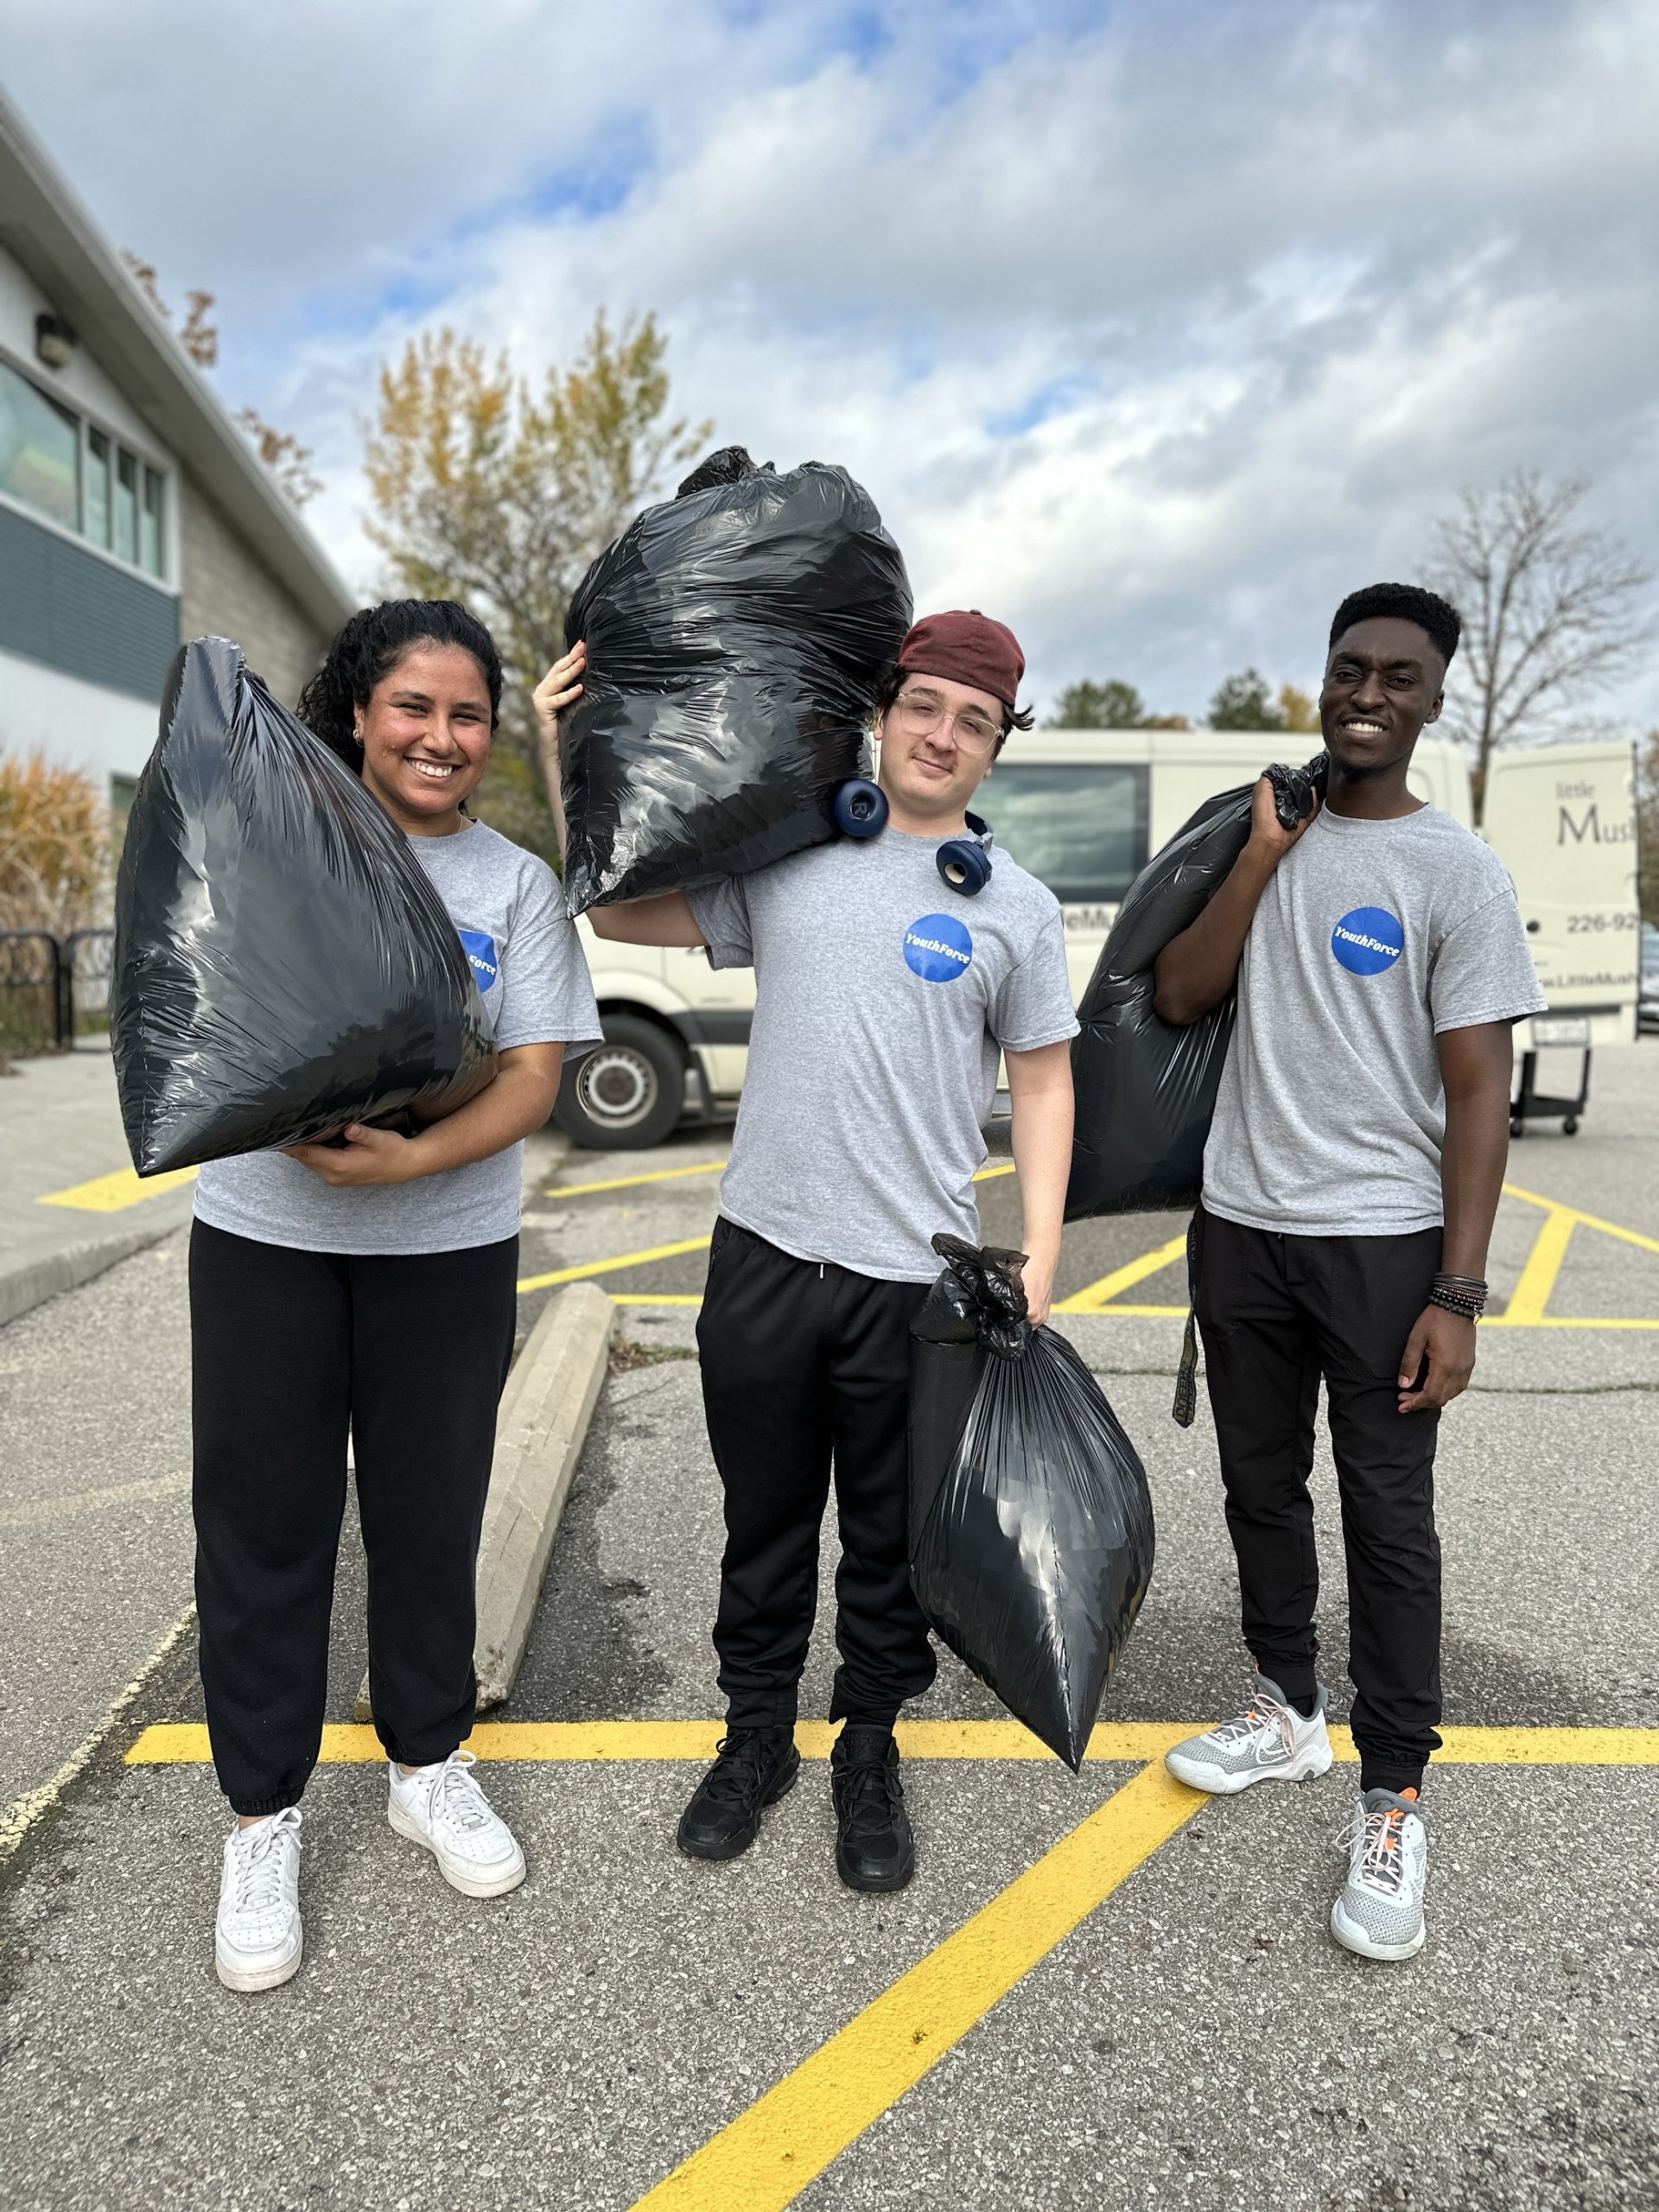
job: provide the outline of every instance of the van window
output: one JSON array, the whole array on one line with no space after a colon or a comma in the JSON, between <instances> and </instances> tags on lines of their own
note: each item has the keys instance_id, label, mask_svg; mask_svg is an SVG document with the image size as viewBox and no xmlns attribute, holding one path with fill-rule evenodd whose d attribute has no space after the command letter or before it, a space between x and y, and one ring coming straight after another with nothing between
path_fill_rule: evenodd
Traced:
<instances>
[{"instance_id":1,"label":"van window","mask_svg":"<svg viewBox=\"0 0 1659 2212\"><path fill-rule=\"evenodd\" d=\"M976 801L976 808L992 823L996 842L1065 904L1120 899L1147 859L1149 769L1142 764L1020 763L1000 761Z\"/></svg>"}]
</instances>

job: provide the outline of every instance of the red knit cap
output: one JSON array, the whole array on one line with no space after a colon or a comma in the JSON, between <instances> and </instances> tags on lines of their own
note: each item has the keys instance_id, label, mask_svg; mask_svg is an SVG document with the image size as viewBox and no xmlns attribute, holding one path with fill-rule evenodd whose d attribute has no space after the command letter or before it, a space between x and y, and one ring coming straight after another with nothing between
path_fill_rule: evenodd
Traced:
<instances>
[{"instance_id":1,"label":"red knit cap","mask_svg":"<svg viewBox=\"0 0 1659 2212\"><path fill-rule=\"evenodd\" d=\"M1008 627L976 610L956 611L923 618L912 627L899 650L897 664L903 671L937 677L988 693L1013 711L1026 664L1017 640Z\"/></svg>"}]
</instances>

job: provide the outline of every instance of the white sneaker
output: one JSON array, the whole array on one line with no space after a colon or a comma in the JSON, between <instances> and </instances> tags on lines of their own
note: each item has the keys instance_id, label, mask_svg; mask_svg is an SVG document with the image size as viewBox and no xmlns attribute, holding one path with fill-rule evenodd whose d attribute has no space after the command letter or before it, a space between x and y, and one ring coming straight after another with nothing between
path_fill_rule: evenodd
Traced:
<instances>
[{"instance_id":1,"label":"white sneaker","mask_svg":"<svg viewBox=\"0 0 1659 2212\"><path fill-rule=\"evenodd\" d=\"M1363 1792L1341 1842L1350 1859L1347 1882L1332 1908L1331 1928L1336 1941L1355 1953L1380 1961L1401 1961L1414 1955L1425 1943L1424 1904L1427 1853L1426 1819L1417 1800L1381 1789Z\"/></svg>"},{"instance_id":2,"label":"white sneaker","mask_svg":"<svg viewBox=\"0 0 1659 2212\"><path fill-rule=\"evenodd\" d=\"M215 1966L219 1980L230 1989L250 1993L278 1986L292 1977L300 1966L302 1951L302 1926L298 1901L301 1812L291 1807L232 1833L225 1842L215 1937Z\"/></svg>"},{"instance_id":3,"label":"white sneaker","mask_svg":"<svg viewBox=\"0 0 1659 2212\"><path fill-rule=\"evenodd\" d=\"M405 1777L396 1762L389 1762L389 1821L393 1829L431 1851L445 1879L455 1889L472 1897L494 1897L516 1889L526 1878L524 1854L504 1821L491 1808L472 1771L476 1763L473 1753L460 1749L443 1763L423 1767Z\"/></svg>"},{"instance_id":4,"label":"white sneaker","mask_svg":"<svg viewBox=\"0 0 1659 2212\"><path fill-rule=\"evenodd\" d=\"M1319 1690L1313 1715L1305 1718L1286 1700L1277 1683L1256 1674L1251 1703L1244 1713L1208 1732L1186 1738L1165 1755L1169 1773L1189 1786L1212 1794L1235 1794L1265 1778L1307 1783L1326 1773L1333 1760L1325 1719L1329 1692Z\"/></svg>"}]
</instances>

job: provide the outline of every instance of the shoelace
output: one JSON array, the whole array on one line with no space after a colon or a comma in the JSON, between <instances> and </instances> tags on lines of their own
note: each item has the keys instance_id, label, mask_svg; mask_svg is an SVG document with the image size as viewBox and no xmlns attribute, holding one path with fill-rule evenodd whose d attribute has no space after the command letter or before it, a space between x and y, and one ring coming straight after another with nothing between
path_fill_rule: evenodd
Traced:
<instances>
[{"instance_id":1,"label":"shoelace","mask_svg":"<svg viewBox=\"0 0 1659 2212\"><path fill-rule=\"evenodd\" d=\"M435 1817L441 1811L447 1824L462 1833L473 1832L487 1825L493 1816L480 1788L469 1770L476 1764L476 1756L467 1750L457 1750L445 1763L432 1787L432 1808Z\"/></svg>"},{"instance_id":2,"label":"shoelace","mask_svg":"<svg viewBox=\"0 0 1659 2212\"><path fill-rule=\"evenodd\" d=\"M902 1801L904 1791L897 1770L884 1762L861 1761L842 1766L834 1777L843 1816L849 1827L885 1826L888 1811Z\"/></svg>"},{"instance_id":3,"label":"shoelace","mask_svg":"<svg viewBox=\"0 0 1659 2212\"><path fill-rule=\"evenodd\" d=\"M721 1738L717 1746L717 1762L706 1778L704 1788L710 1796L746 1800L759 1786L766 1760L765 1736L760 1730L732 1730Z\"/></svg>"},{"instance_id":4,"label":"shoelace","mask_svg":"<svg viewBox=\"0 0 1659 2212\"><path fill-rule=\"evenodd\" d=\"M1275 1732L1287 1756L1294 1747L1294 1725L1290 1709L1259 1694L1244 1713L1211 1731L1211 1739L1224 1746L1230 1746L1260 1731Z\"/></svg>"},{"instance_id":5,"label":"shoelace","mask_svg":"<svg viewBox=\"0 0 1659 2212\"><path fill-rule=\"evenodd\" d=\"M1403 1846L1405 1812L1395 1806L1367 1809L1362 1803L1336 1836L1338 1847L1347 1853L1351 1859L1351 1878L1388 1896L1396 1896L1404 1881Z\"/></svg>"},{"instance_id":6,"label":"shoelace","mask_svg":"<svg viewBox=\"0 0 1659 2212\"><path fill-rule=\"evenodd\" d=\"M284 1859L282 1839L293 1835L296 1843L302 1817L297 1808L290 1807L255 1827L239 1831L233 1841L232 1856L234 1876L233 1906L238 1914L258 1915L273 1909L282 1901L282 1879Z\"/></svg>"}]
</instances>

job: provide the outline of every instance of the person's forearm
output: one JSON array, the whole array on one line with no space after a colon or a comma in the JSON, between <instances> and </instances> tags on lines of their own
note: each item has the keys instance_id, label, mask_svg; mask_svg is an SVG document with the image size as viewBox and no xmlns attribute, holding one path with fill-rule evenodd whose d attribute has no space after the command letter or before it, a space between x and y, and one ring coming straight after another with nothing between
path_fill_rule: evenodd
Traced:
<instances>
[{"instance_id":1,"label":"person's forearm","mask_svg":"<svg viewBox=\"0 0 1659 2212\"><path fill-rule=\"evenodd\" d=\"M555 823L556 848L562 864L566 848L566 821L563 798L559 748L556 739L550 740L545 732L538 732L538 755L550 810Z\"/></svg>"},{"instance_id":2,"label":"person's forearm","mask_svg":"<svg viewBox=\"0 0 1659 2212\"><path fill-rule=\"evenodd\" d=\"M1235 983L1246 938L1262 894L1278 864L1279 854L1263 850L1253 842L1246 845L1230 871L1193 923L1163 948L1155 964L1154 1011L1163 1019L1183 1027L1195 1021L1223 1001Z\"/></svg>"},{"instance_id":3,"label":"person's forearm","mask_svg":"<svg viewBox=\"0 0 1659 2212\"><path fill-rule=\"evenodd\" d=\"M508 1147L545 1124L557 1095L563 1047L550 1071L544 1066L503 1065L487 1088L454 1114L409 1139L416 1177L425 1177L485 1159Z\"/></svg>"},{"instance_id":4,"label":"person's forearm","mask_svg":"<svg viewBox=\"0 0 1659 2212\"><path fill-rule=\"evenodd\" d=\"M1028 1254L1052 1261L1058 1256L1072 1147L1074 1109L1069 1066L1064 1081L1012 1096L1012 1148L1022 1205L1022 1247Z\"/></svg>"},{"instance_id":5,"label":"person's forearm","mask_svg":"<svg viewBox=\"0 0 1659 2212\"><path fill-rule=\"evenodd\" d=\"M1509 1137L1510 1091L1506 1071L1502 1087L1489 1084L1454 1096L1448 1090L1441 1164L1444 1225L1441 1265L1443 1272L1484 1280L1491 1237L1504 1173Z\"/></svg>"}]
</instances>

